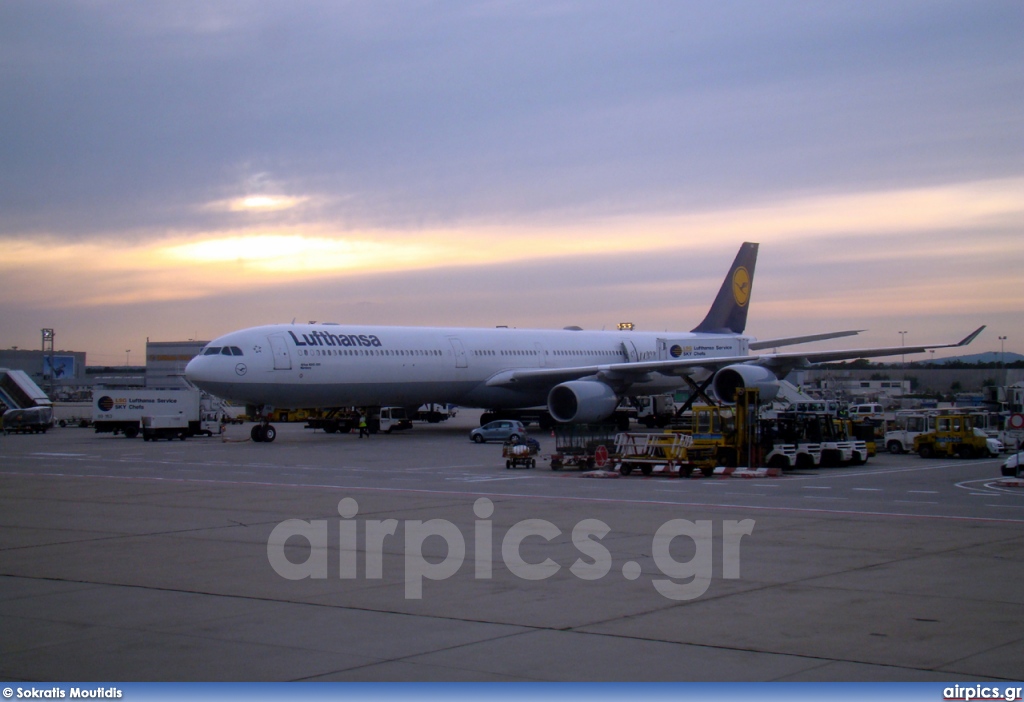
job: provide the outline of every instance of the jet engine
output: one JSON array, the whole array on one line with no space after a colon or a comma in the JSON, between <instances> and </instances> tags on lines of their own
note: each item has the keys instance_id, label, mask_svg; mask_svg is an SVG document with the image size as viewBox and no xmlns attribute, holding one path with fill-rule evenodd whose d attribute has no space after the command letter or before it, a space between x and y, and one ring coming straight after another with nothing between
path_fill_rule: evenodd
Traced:
<instances>
[{"instance_id":1,"label":"jet engine","mask_svg":"<svg viewBox=\"0 0 1024 702\"><path fill-rule=\"evenodd\" d=\"M712 385L716 396L721 402L735 403L737 390L744 387L758 389L761 401L770 402L776 398L780 390L780 384L778 378L773 372L762 366L746 364L738 364L722 368L716 373Z\"/></svg>"},{"instance_id":2,"label":"jet engine","mask_svg":"<svg viewBox=\"0 0 1024 702\"><path fill-rule=\"evenodd\" d=\"M601 382L592 380L577 380L563 383L552 388L548 396L548 411L557 422L589 423L601 421L612 415L619 402L618 396L609 386Z\"/></svg>"}]
</instances>

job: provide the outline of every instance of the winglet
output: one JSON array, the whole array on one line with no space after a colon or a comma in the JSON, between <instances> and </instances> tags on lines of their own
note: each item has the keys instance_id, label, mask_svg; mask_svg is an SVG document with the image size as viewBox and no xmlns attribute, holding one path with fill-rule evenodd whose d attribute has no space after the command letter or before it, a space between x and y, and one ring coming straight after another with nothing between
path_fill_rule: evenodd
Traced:
<instances>
[{"instance_id":1,"label":"winglet","mask_svg":"<svg viewBox=\"0 0 1024 702\"><path fill-rule=\"evenodd\" d=\"M965 346L969 344L985 329L987 325L983 325L977 329L962 340L955 345L957 346Z\"/></svg>"},{"instance_id":2,"label":"winglet","mask_svg":"<svg viewBox=\"0 0 1024 702\"><path fill-rule=\"evenodd\" d=\"M742 334L745 328L758 247L757 243L746 242L741 246L713 304L705 318L692 332L701 333Z\"/></svg>"}]
</instances>

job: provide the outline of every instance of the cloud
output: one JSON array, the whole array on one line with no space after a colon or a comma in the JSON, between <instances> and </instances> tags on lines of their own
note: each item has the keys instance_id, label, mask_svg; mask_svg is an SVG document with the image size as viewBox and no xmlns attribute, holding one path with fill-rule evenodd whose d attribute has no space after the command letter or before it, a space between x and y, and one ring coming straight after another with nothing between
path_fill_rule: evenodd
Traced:
<instances>
[{"instance_id":1,"label":"cloud","mask_svg":"<svg viewBox=\"0 0 1024 702\"><path fill-rule=\"evenodd\" d=\"M732 4L710 7L652 1L637 8L613 3L565 2L538 11L528 3L264 4L155 2L142 11L123 3L75 5L55 19L40 6L11 2L0 8L2 55L0 126L6 136L0 160L0 230L9 235L99 236L160 228L201 233L221 220L191 204L237 198L254 172L272 174L280 193L325 196L330 217L360 228L439 227L475 221L526 221L588 212L601 216L726 205L734 199L785 197L821 187L842 192L1016 176L1021 162L1019 49L1013 3L870 3L809 10L805 3Z\"/></svg>"}]
</instances>

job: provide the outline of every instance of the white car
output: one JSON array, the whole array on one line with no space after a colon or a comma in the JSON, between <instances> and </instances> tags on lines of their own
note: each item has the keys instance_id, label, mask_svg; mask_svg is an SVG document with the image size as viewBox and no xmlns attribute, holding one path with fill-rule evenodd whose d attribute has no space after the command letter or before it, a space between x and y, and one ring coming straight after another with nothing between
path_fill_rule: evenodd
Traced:
<instances>
[{"instance_id":1,"label":"white car","mask_svg":"<svg viewBox=\"0 0 1024 702\"><path fill-rule=\"evenodd\" d=\"M990 437L983 431L975 426L974 431L975 435L986 437L986 446L990 457L997 457L1005 451L1003 443L997 438Z\"/></svg>"},{"instance_id":2,"label":"white car","mask_svg":"<svg viewBox=\"0 0 1024 702\"><path fill-rule=\"evenodd\" d=\"M1024 461L1024 451L1021 451L1007 458L1001 466L1001 471L1003 476L1015 477L1018 475L1022 461Z\"/></svg>"}]
</instances>

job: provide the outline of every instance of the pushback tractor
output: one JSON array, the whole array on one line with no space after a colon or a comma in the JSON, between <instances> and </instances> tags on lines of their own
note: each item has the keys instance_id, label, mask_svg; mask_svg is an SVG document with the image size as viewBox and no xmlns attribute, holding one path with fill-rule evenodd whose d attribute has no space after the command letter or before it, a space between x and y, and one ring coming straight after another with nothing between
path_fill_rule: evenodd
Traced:
<instances>
[{"instance_id":1,"label":"pushback tractor","mask_svg":"<svg viewBox=\"0 0 1024 702\"><path fill-rule=\"evenodd\" d=\"M918 435L914 439L914 451L923 458L940 457L958 457L964 459L999 455L997 440L989 438L984 432L974 427L972 418L968 415L940 415L935 418L935 430Z\"/></svg>"}]
</instances>

